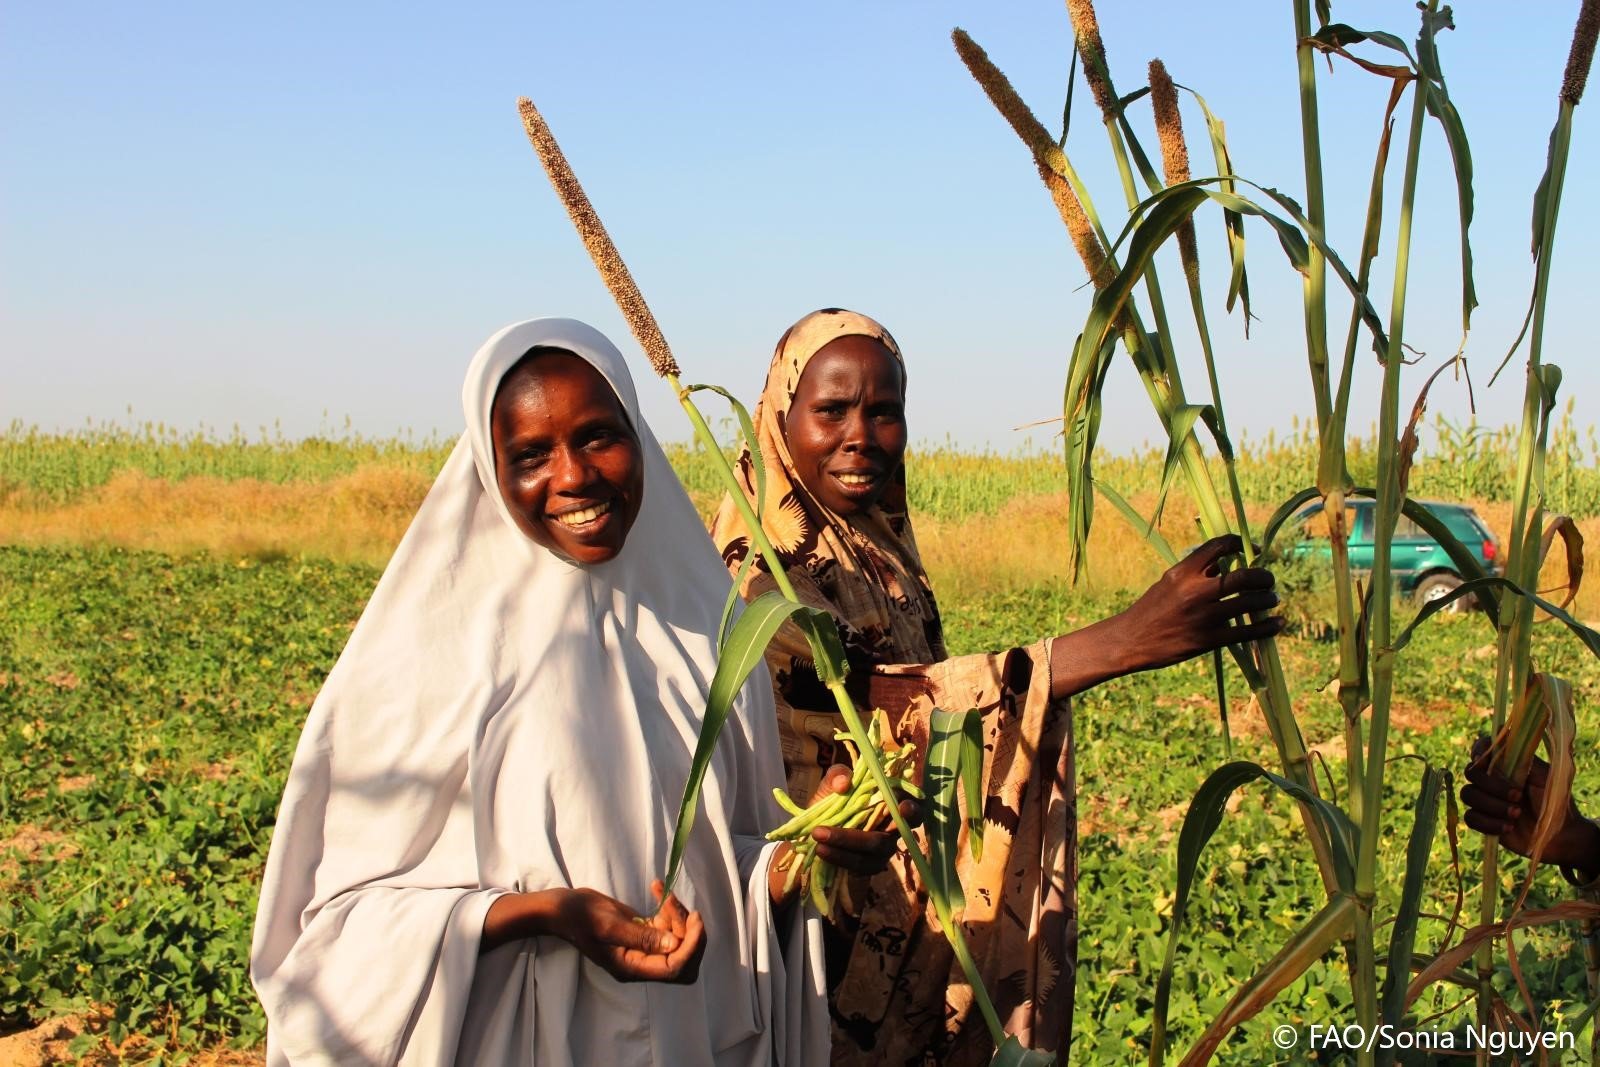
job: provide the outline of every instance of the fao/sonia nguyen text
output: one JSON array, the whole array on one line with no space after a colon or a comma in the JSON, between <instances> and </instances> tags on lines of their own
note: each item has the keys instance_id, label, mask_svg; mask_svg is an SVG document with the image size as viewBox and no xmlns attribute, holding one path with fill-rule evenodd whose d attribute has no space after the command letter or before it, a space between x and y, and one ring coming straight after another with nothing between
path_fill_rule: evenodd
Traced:
<instances>
[{"instance_id":1,"label":"fao/sonia nguyen text","mask_svg":"<svg viewBox=\"0 0 1600 1067\"><path fill-rule=\"evenodd\" d=\"M1349 1050L1407 1049L1429 1051L1486 1051L1493 1055L1535 1052L1541 1050L1576 1050L1576 1036L1573 1032L1551 1031L1539 1032L1497 1030L1482 1026L1469 1025L1459 1029L1435 1031L1409 1029L1401 1026L1382 1024L1369 1029L1358 1024L1340 1026L1312 1024L1306 1030L1307 1044L1311 1050L1326 1051Z\"/></svg>"}]
</instances>

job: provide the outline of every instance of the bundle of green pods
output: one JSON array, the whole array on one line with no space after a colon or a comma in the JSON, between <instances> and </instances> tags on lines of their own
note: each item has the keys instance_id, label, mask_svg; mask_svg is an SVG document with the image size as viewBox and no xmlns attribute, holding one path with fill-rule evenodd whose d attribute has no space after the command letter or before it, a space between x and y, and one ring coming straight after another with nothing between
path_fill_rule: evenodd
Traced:
<instances>
[{"instance_id":1,"label":"bundle of green pods","mask_svg":"<svg viewBox=\"0 0 1600 1067\"><path fill-rule=\"evenodd\" d=\"M798 882L822 915L831 916L842 893L849 909L848 882L833 864L818 857L812 832L822 826L871 831L890 823L889 803L898 804L902 795L921 800L924 795L913 779L917 773L914 744L908 743L889 750L880 739L882 712L877 712L868 725L868 737L897 796L883 797L849 735L837 730L834 736L850 751L853 767L851 783L847 792L828 794L803 809L781 787L773 790L776 800L794 818L766 834L768 840L792 842L793 849L780 863L779 869L787 872L784 889L787 894Z\"/></svg>"}]
</instances>

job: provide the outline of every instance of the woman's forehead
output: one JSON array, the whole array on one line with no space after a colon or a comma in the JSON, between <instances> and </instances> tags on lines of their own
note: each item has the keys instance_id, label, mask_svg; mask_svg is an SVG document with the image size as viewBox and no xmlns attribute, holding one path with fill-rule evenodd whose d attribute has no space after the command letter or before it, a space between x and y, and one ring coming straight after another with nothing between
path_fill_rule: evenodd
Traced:
<instances>
[{"instance_id":1,"label":"woman's forehead","mask_svg":"<svg viewBox=\"0 0 1600 1067\"><path fill-rule=\"evenodd\" d=\"M862 335L850 335L832 340L816 352L802 370L795 388L796 394L801 388L814 389L827 385L845 385L863 377L882 383L892 382L895 389L903 389L903 372L900 362L888 348L875 338Z\"/></svg>"},{"instance_id":2,"label":"woman's forehead","mask_svg":"<svg viewBox=\"0 0 1600 1067\"><path fill-rule=\"evenodd\" d=\"M512 413L527 414L553 402L558 406L541 413L556 417L574 412L570 406L576 393L590 404L598 402L614 410L631 425L623 402L613 386L601 371L579 355L563 349L542 348L531 351L508 370L499 383L493 404L493 415L495 422ZM552 390L563 394L559 399L548 395Z\"/></svg>"}]
</instances>

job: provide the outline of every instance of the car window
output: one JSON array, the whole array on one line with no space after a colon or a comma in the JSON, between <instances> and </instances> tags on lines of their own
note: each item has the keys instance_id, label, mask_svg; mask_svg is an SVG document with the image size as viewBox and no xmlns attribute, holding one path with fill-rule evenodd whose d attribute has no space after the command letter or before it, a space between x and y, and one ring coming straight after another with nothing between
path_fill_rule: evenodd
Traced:
<instances>
[{"instance_id":1,"label":"car window","mask_svg":"<svg viewBox=\"0 0 1600 1067\"><path fill-rule=\"evenodd\" d=\"M1431 540L1431 536L1427 533L1409 517L1403 514L1398 519L1394 536L1395 540Z\"/></svg>"},{"instance_id":2,"label":"car window","mask_svg":"<svg viewBox=\"0 0 1600 1067\"><path fill-rule=\"evenodd\" d=\"M1300 524L1303 537L1310 540L1325 541L1329 539L1330 532L1327 512L1319 506L1303 514ZM1364 510L1348 504L1344 510L1347 531L1353 536L1357 517Z\"/></svg>"},{"instance_id":3,"label":"car window","mask_svg":"<svg viewBox=\"0 0 1600 1067\"><path fill-rule=\"evenodd\" d=\"M1486 526L1474 512L1466 509L1441 510L1441 517L1452 534L1465 543L1469 544L1475 541L1489 538Z\"/></svg>"},{"instance_id":4,"label":"car window","mask_svg":"<svg viewBox=\"0 0 1600 1067\"><path fill-rule=\"evenodd\" d=\"M1368 543L1372 541L1372 519L1375 509L1373 505L1369 504L1365 506L1347 508L1347 512L1351 513L1349 520L1350 540L1355 542Z\"/></svg>"}]
</instances>

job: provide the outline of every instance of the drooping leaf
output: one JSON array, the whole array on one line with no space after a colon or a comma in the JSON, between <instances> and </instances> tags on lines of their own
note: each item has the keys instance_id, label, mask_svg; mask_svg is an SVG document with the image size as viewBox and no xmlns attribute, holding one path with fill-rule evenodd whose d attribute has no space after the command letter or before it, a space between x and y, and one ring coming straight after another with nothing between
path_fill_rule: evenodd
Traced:
<instances>
[{"instance_id":1,"label":"drooping leaf","mask_svg":"<svg viewBox=\"0 0 1600 1067\"><path fill-rule=\"evenodd\" d=\"M1556 537L1561 537L1565 551L1565 566L1567 579L1564 588L1564 596L1559 606L1566 608L1574 601L1581 585L1584 573L1583 536L1576 523L1570 516L1556 515L1549 520L1541 540L1539 557L1541 566L1546 562Z\"/></svg>"},{"instance_id":2,"label":"drooping leaf","mask_svg":"<svg viewBox=\"0 0 1600 1067\"><path fill-rule=\"evenodd\" d=\"M1208 426L1215 426L1215 408L1211 405L1200 405L1188 404L1175 408L1167 424L1169 442L1163 465L1152 523L1159 522L1171 486L1180 468L1184 446L1190 436L1197 421L1204 419Z\"/></svg>"},{"instance_id":3,"label":"drooping leaf","mask_svg":"<svg viewBox=\"0 0 1600 1067\"><path fill-rule=\"evenodd\" d=\"M705 713L679 809L664 882L667 893L672 890L696 815L700 792L720 734L739 692L779 627L790 618L814 620L820 614L830 628L834 623L827 613L790 601L773 590L753 600L738 617L721 647L716 669L708 689Z\"/></svg>"},{"instance_id":4,"label":"drooping leaf","mask_svg":"<svg viewBox=\"0 0 1600 1067\"><path fill-rule=\"evenodd\" d=\"M695 384L683 387L683 392L688 395L698 391L712 391L727 400L734 412L740 428L741 437L750 454L756 491L755 509L759 518L766 498L767 470L756 429L748 409L730 392L724 388L713 384Z\"/></svg>"},{"instance_id":5,"label":"drooping leaf","mask_svg":"<svg viewBox=\"0 0 1600 1067\"><path fill-rule=\"evenodd\" d=\"M1406 498L1401 505L1401 512L1432 538L1445 550L1457 572L1470 582L1488 579L1488 575L1474 555L1439 518L1418 501ZM1263 528L1262 535L1263 552L1269 551L1282 527L1304 507L1322 495L1315 487L1309 487L1296 493L1278 507ZM1491 622L1498 623L1499 607L1499 586L1486 582L1473 590L1479 593L1479 604L1483 607ZM1375 499L1376 491L1369 487L1356 487L1347 491L1346 495ZM1459 588L1446 599L1446 605L1458 598ZM1412 628L1421 620L1420 616L1411 623ZM1433 614L1436 608L1426 614Z\"/></svg>"},{"instance_id":6,"label":"drooping leaf","mask_svg":"<svg viewBox=\"0 0 1600 1067\"><path fill-rule=\"evenodd\" d=\"M1402 39L1390 33L1363 31L1341 24L1326 26L1310 39L1316 48L1339 54L1373 73L1400 81L1403 73L1413 76L1427 113L1439 123L1451 155L1457 194L1462 266L1462 333L1470 328L1471 313L1478 305L1473 277L1473 260L1469 232L1474 213L1473 168L1470 146L1461 117L1449 95L1435 45L1438 30L1454 28L1448 8L1431 13L1424 9L1415 57ZM1410 70L1374 64L1348 52L1348 46L1367 41L1400 53L1407 61Z\"/></svg>"},{"instance_id":7,"label":"drooping leaf","mask_svg":"<svg viewBox=\"0 0 1600 1067\"><path fill-rule=\"evenodd\" d=\"M1600 634L1576 619L1557 605L1525 589L1509 579L1499 576L1488 576L1470 579L1443 596L1424 605L1413 620L1406 626L1392 643L1391 648L1397 652L1407 645L1418 626L1427 619L1463 597L1477 595L1482 604L1482 592L1497 589L1522 597L1560 621L1596 656L1600 658Z\"/></svg>"},{"instance_id":8,"label":"drooping leaf","mask_svg":"<svg viewBox=\"0 0 1600 1067\"><path fill-rule=\"evenodd\" d=\"M1261 552L1269 553L1277 536L1283 525L1295 516L1306 506L1323 495L1317 487L1311 486L1298 491L1281 503L1268 519L1261 532Z\"/></svg>"},{"instance_id":9,"label":"drooping leaf","mask_svg":"<svg viewBox=\"0 0 1600 1067\"><path fill-rule=\"evenodd\" d=\"M1231 271L1225 308L1231 312L1236 302L1240 303L1245 330L1245 337L1249 336L1250 311L1248 281L1245 263L1245 237L1242 215L1224 208L1223 217L1229 248ZM1206 122L1218 174L1223 179L1220 186L1223 192L1232 193L1236 191L1231 180L1234 171L1226 140L1225 125L1211 110L1203 97L1191 88L1189 91L1200 107Z\"/></svg>"},{"instance_id":10,"label":"drooping leaf","mask_svg":"<svg viewBox=\"0 0 1600 1067\"><path fill-rule=\"evenodd\" d=\"M1462 328L1464 333L1469 329L1472 311L1478 306L1474 280L1474 267L1469 232L1474 213L1473 168L1470 147L1461 117L1441 84L1428 86L1425 104L1428 111L1442 126L1451 155L1456 179L1462 265Z\"/></svg>"},{"instance_id":11,"label":"drooping leaf","mask_svg":"<svg viewBox=\"0 0 1600 1067\"><path fill-rule=\"evenodd\" d=\"M1115 490L1097 478L1093 484L1095 491L1104 497L1134 529L1138 531L1160 558L1169 566L1178 563L1178 557L1165 538L1155 526L1153 521L1147 521L1134 509L1130 503Z\"/></svg>"},{"instance_id":12,"label":"drooping leaf","mask_svg":"<svg viewBox=\"0 0 1600 1067\"><path fill-rule=\"evenodd\" d=\"M1232 1030L1256 1015L1281 991L1301 976L1353 927L1357 909L1354 897L1341 892L1322 907L1310 921L1288 940L1272 960L1240 987L1222 1011L1214 1017L1201 1037L1181 1061L1182 1067L1201 1067L1209 1062L1216 1049Z\"/></svg>"},{"instance_id":13,"label":"drooping leaf","mask_svg":"<svg viewBox=\"0 0 1600 1067\"><path fill-rule=\"evenodd\" d=\"M1458 967L1472 957L1480 945L1504 936L1507 932L1530 927L1600 918L1600 905L1584 901L1566 901L1547 908L1523 911L1506 920L1482 924L1467 931L1455 945L1432 958L1412 980L1405 994L1405 1003L1409 1007L1428 986L1454 973Z\"/></svg>"},{"instance_id":14,"label":"drooping leaf","mask_svg":"<svg viewBox=\"0 0 1600 1067\"><path fill-rule=\"evenodd\" d=\"M1172 185L1140 203L1113 247L1126 250L1121 269L1098 294L1085 325L1080 350L1097 352L1106 344L1136 285L1157 250L1206 198L1227 209L1261 218L1271 226L1292 266L1301 274L1309 270L1309 248L1313 243L1357 302L1378 353L1387 349L1387 338L1381 319L1347 267L1309 222L1291 197L1233 174L1227 178L1202 178ZM1289 215L1287 219L1245 197L1206 187L1225 181L1251 186Z\"/></svg>"},{"instance_id":15,"label":"drooping leaf","mask_svg":"<svg viewBox=\"0 0 1600 1067\"><path fill-rule=\"evenodd\" d=\"M817 610L809 610L796 616L795 621L806 637L813 656L813 664L820 681L826 686L842 685L848 677L849 664L836 621L828 612Z\"/></svg>"},{"instance_id":16,"label":"drooping leaf","mask_svg":"<svg viewBox=\"0 0 1600 1067\"><path fill-rule=\"evenodd\" d=\"M1257 779L1264 779L1309 808L1318 820L1334 857L1335 877L1341 889L1348 892L1354 881L1355 868L1351 858L1354 852L1355 829L1343 812L1308 790L1249 761L1234 761L1215 770L1201 785L1190 804L1179 835L1177 857L1177 882L1165 958L1157 980L1151 1032L1150 1064L1157 1065L1164 1062L1169 1004L1179 938L1184 924L1189 899L1203 849L1221 823L1227 801L1236 789Z\"/></svg>"},{"instance_id":17,"label":"drooping leaf","mask_svg":"<svg viewBox=\"0 0 1600 1067\"><path fill-rule=\"evenodd\" d=\"M1100 422L1104 382L1109 371L1115 342L1110 340L1097 351L1089 352L1083 348L1083 339L1080 334L1070 365L1064 408L1066 430L1064 440L1068 485L1068 557L1070 577L1075 583L1081 575L1086 554L1093 513L1094 480L1092 474L1092 460Z\"/></svg>"},{"instance_id":18,"label":"drooping leaf","mask_svg":"<svg viewBox=\"0 0 1600 1067\"><path fill-rule=\"evenodd\" d=\"M1450 359L1434 370L1426 380L1418 395L1402 435L1399 450L1399 471L1397 479L1401 496L1407 494L1410 474L1419 443L1418 428L1425 412L1428 395L1435 382L1444 371L1460 364L1458 359Z\"/></svg>"}]
</instances>

